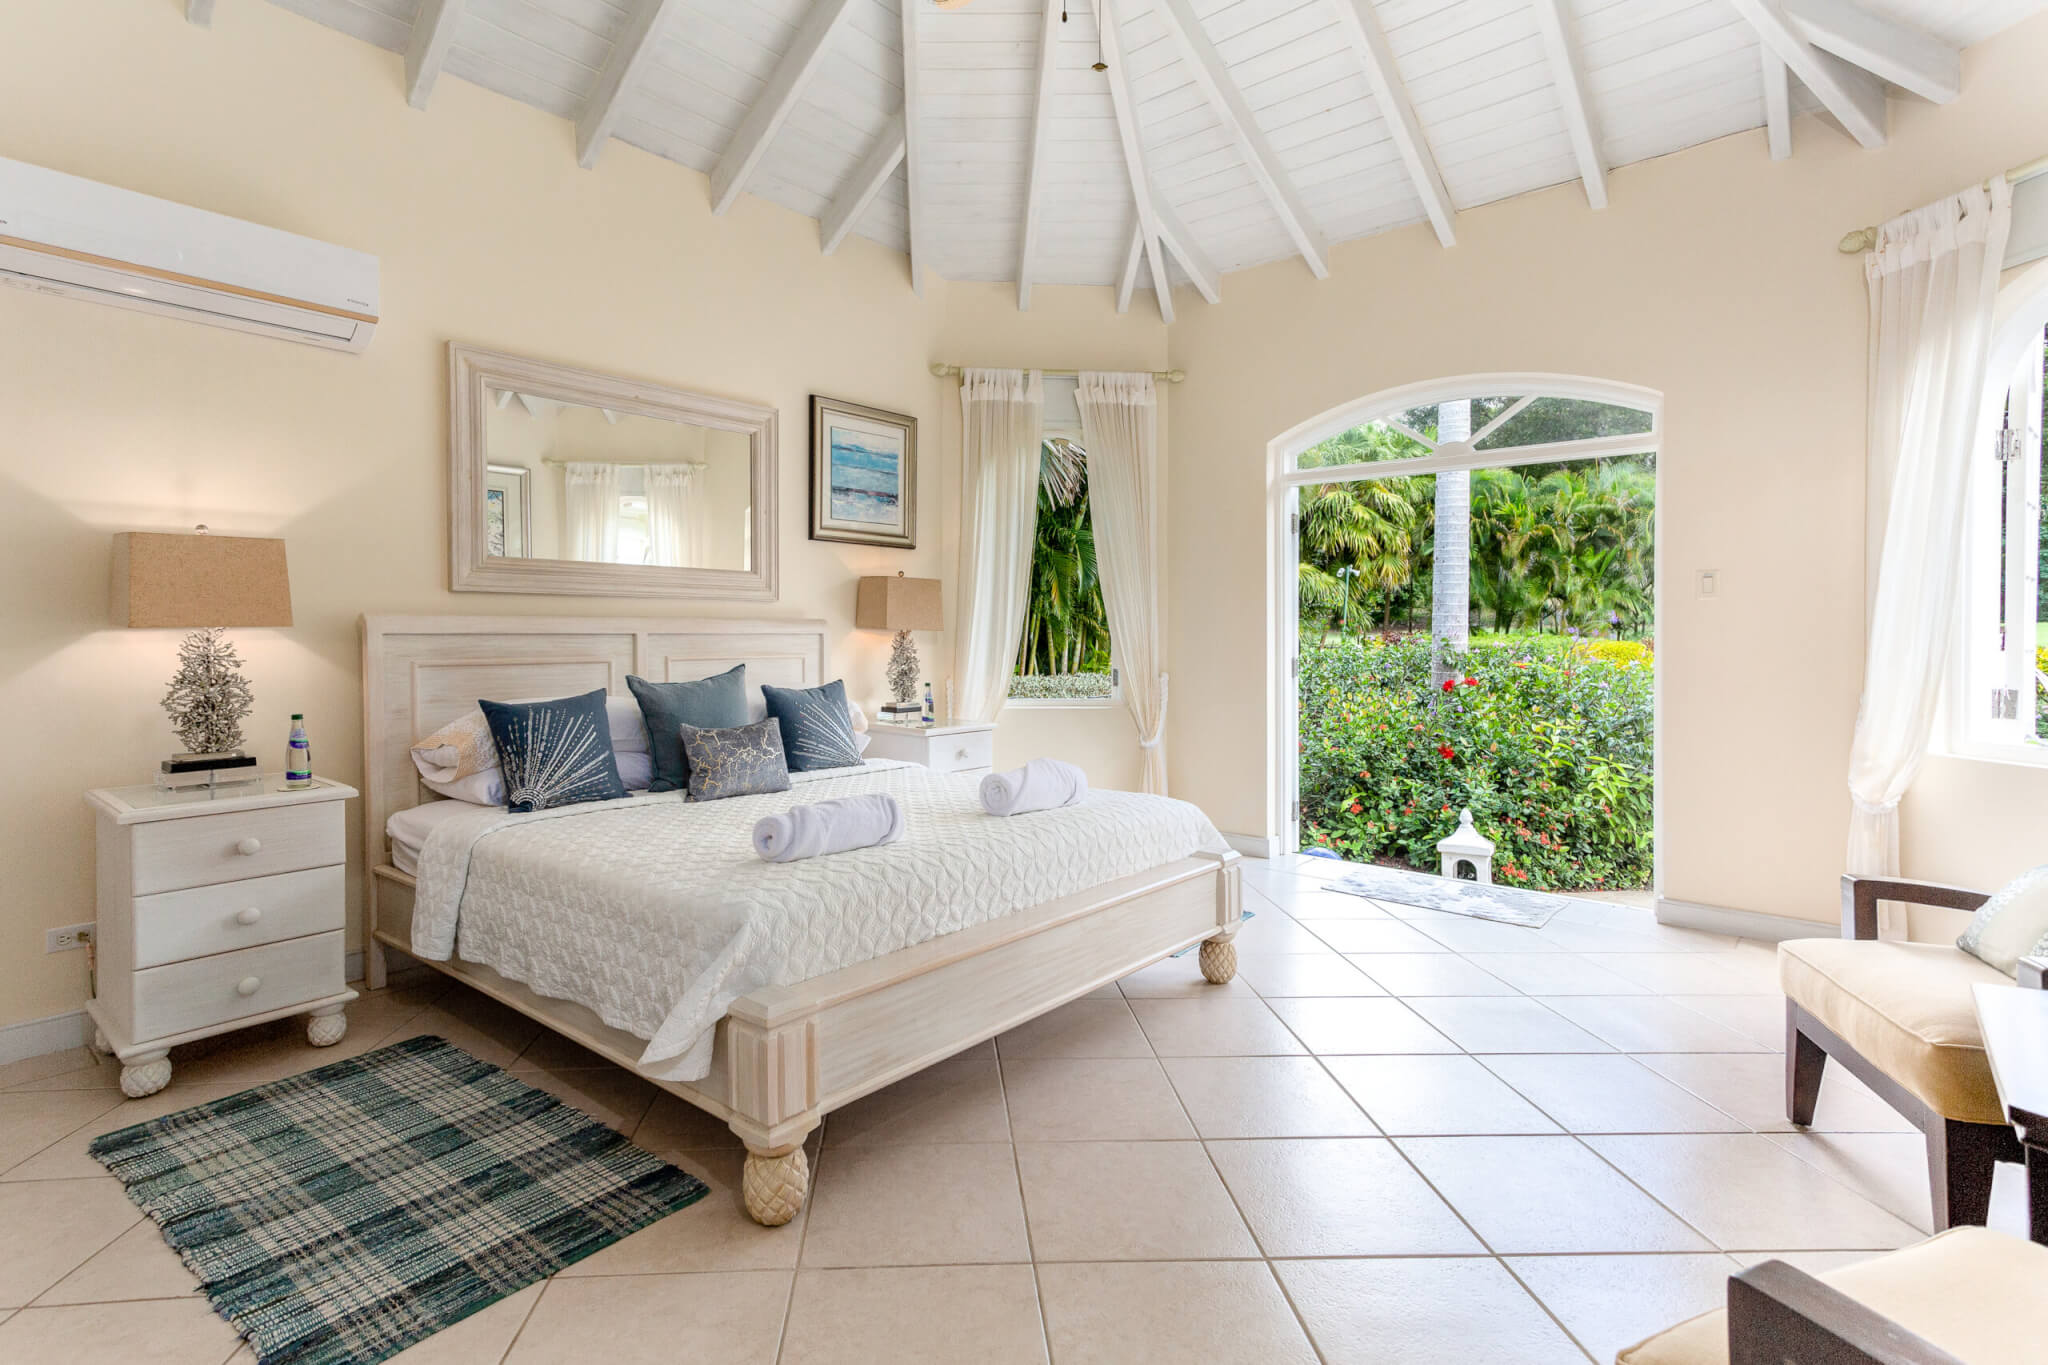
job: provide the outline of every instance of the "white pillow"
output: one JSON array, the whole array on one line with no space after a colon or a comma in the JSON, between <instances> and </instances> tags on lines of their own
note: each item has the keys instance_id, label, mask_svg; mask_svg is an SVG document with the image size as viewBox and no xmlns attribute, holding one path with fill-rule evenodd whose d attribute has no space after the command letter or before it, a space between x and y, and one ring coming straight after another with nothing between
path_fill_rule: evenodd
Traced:
<instances>
[{"instance_id":1,"label":"white pillow","mask_svg":"<svg viewBox=\"0 0 2048 1365\"><path fill-rule=\"evenodd\" d=\"M433 790L443 791L436 783L453 784L462 779L499 768L499 758L481 709L470 712L415 743L410 751L421 776ZM615 756L651 753L651 742L643 714L633 697L606 697L608 729ZM460 801L472 798L442 791ZM551 700L543 698L527 698L516 702Z\"/></svg>"},{"instance_id":2,"label":"white pillow","mask_svg":"<svg viewBox=\"0 0 2048 1365\"><path fill-rule=\"evenodd\" d=\"M2048 951L2048 864L2027 871L2001 888L1973 914L1972 921L1956 942L1958 947L2003 972L2014 975L2019 957Z\"/></svg>"},{"instance_id":3,"label":"white pillow","mask_svg":"<svg viewBox=\"0 0 2048 1365\"><path fill-rule=\"evenodd\" d=\"M436 793L458 801L485 806L504 806L505 798L501 766L494 766L450 781L439 781L423 777L423 784ZM653 777L652 753L625 751L615 753L616 766L623 785L630 792L644 792L651 784Z\"/></svg>"}]
</instances>

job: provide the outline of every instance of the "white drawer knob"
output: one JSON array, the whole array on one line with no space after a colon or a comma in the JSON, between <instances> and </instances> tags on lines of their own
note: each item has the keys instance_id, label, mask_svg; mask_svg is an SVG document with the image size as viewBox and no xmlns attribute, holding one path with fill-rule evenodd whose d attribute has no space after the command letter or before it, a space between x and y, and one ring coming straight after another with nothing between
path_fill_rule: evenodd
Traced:
<instances>
[{"instance_id":1,"label":"white drawer knob","mask_svg":"<svg viewBox=\"0 0 2048 1365\"><path fill-rule=\"evenodd\" d=\"M258 907L249 907L239 911L235 918L238 923L245 926L254 925L259 921L263 913Z\"/></svg>"},{"instance_id":2,"label":"white drawer knob","mask_svg":"<svg viewBox=\"0 0 2048 1365\"><path fill-rule=\"evenodd\" d=\"M258 853L262 847L261 841L253 836L241 839L236 845L236 851L240 854L246 856L252 856Z\"/></svg>"},{"instance_id":3,"label":"white drawer knob","mask_svg":"<svg viewBox=\"0 0 2048 1365\"><path fill-rule=\"evenodd\" d=\"M238 995L246 998L256 993L260 987L261 983L259 977L252 976L241 979L236 988Z\"/></svg>"},{"instance_id":4,"label":"white drawer knob","mask_svg":"<svg viewBox=\"0 0 2048 1365\"><path fill-rule=\"evenodd\" d=\"M968 756L968 750L964 747L957 750L955 757L959 760L965 760Z\"/></svg>"}]
</instances>

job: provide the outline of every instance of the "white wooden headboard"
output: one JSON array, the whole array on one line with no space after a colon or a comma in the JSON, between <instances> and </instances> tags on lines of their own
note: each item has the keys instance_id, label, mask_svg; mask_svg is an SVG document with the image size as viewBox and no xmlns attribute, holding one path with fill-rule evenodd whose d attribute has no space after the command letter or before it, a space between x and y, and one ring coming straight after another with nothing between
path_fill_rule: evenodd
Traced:
<instances>
[{"instance_id":1,"label":"white wooden headboard","mask_svg":"<svg viewBox=\"0 0 2048 1365\"><path fill-rule=\"evenodd\" d=\"M474 708L478 700L572 695L600 688L625 697L628 673L660 682L705 678L744 662L749 685L816 686L825 681L825 625L822 621L682 618L594 618L370 615L363 618L365 858L370 868L389 861L385 822L392 814L435 798L421 785L409 752L411 744Z\"/></svg>"}]
</instances>

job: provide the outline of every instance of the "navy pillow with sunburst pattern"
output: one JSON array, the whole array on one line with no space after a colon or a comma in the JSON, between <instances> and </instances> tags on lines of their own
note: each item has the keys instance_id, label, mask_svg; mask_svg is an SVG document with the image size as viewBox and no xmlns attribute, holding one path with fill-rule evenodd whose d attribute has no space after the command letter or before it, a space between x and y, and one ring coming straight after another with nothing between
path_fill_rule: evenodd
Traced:
<instances>
[{"instance_id":1,"label":"navy pillow with sunburst pattern","mask_svg":"<svg viewBox=\"0 0 2048 1365\"><path fill-rule=\"evenodd\" d=\"M479 702L500 757L508 812L523 813L584 802L624 798L628 794L618 773L606 711L606 692L602 688L580 696L528 703Z\"/></svg>"},{"instance_id":2,"label":"navy pillow with sunburst pattern","mask_svg":"<svg viewBox=\"0 0 2048 1365\"><path fill-rule=\"evenodd\" d=\"M779 721L788 770L798 772L857 766L864 763L855 739L842 680L836 680L815 689L789 689L763 684L761 689L768 713Z\"/></svg>"}]
</instances>

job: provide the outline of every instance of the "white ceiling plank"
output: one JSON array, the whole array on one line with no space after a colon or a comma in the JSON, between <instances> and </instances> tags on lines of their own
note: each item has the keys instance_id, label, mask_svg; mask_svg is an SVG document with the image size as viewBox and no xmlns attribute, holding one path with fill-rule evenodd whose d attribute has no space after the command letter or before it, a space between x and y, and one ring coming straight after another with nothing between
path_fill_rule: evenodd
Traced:
<instances>
[{"instance_id":1,"label":"white ceiling plank","mask_svg":"<svg viewBox=\"0 0 2048 1365\"><path fill-rule=\"evenodd\" d=\"M1168 202L1154 190L1153 202L1163 243L1206 301L1213 304L1220 301L1220 272Z\"/></svg>"},{"instance_id":2,"label":"white ceiling plank","mask_svg":"<svg viewBox=\"0 0 2048 1365\"><path fill-rule=\"evenodd\" d=\"M822 58L825 47L848 12L850 0L814 0L789 47L784 52L759 97L753 103L711 174L711 203L714 214L723 214L735 202L803 94L806 84Z\"/></svg>"},{"instance_id":3,"label":"white ceiling plank","mask_svg":"<svg viewBox=\"0 0 2048 1365\"><path fill-rule=\"evenodd\" d=\"M923 6L918 0L899 0L901 43L903 104L902 111L905 134L904 171L906 186L909 270L914 293L923 296L924 264L931 247L926 209L920 91L923 56L920 43L919 17Z\"/></svg>"},{"instance_id":4,"label":"white ceiling plank","mask_svg":"<svg viewBox=\"0 0 2048 1365\"><path fill-rule=\"evenodd\" d=\"M1772 50L1862 147L1881 147L1887 140L1887 114L1883 87L1876 77L1814 46L1793 29L1780 0L1729 0L1732 5L1755 30L1765 46Z\"/></svg>"},{"instance_id":5,"label":"white ceiling plank","mask_svg":"<svg viewBox=\"0 0 2048 1365\"><path fill-rule=\"evenodd\" d=\"M905 151L905 124L900 111L877 137L870 151L820 221L821 247L824 254L831 254L837 249L904 159Z\"/></svg>"},{"instance_id":6,"label":"white ceiling plank","mask_svg":"<svg viewBox=\"0 0 2048 1365\"><path fill-rule=\"evenodd\" d=\"M647 70L663 29L683 7L681 0L640 0L627 18L577 124L578 162L585 169L593 168L617 124L624 97Z\"/></svg>"},{"instance_id":7,"label":"white ceiling plank","mask_svg":"<svg viewBox=\"0 0 2048 1365\"><path fill-rule=\"evenodd\" d=\"M1190 72L1229 137L1234 141L1245 163L1312 273L1318 278L1327 278L1329 245L1306 208L1284 166L1279 161L1222 58L1202 27L1188 0L1157 0L1155 14L1178 47Z\"/></svg>"},{"instance_id":8,"label":"white ceiling plank","mask_svg":"<svg viewBox=\"0 0 2048 1365\"><path fill-rule=\"evenodd\" d=\"M1125 69L1121 38L1114 10L1115 0L1093 0L1098 19L1101 59L1107 68L1105 75L1112 102L1127 175L1136 210L1139 229L1162 320L1170 324L1174 319L1171 292L1167 279L1159 222L1145 165L1141 132Z\"/></svg>"},{"instance_id":9,"label":"white ceiling plank","mask_svg":"<svg viewBox=\"0 0 2048 1365\"><path fill-rule=\"evenodd\" d=\"M1961 49L1875 15L1848 0L1782 0L1784 12L1796 33L1810 43L1898 87L1937 104L1948 104L1960 97L1962 85Z\"/></svg>"},{"instance_id":10,"label":"white ceiling plank","mask_svg":"<svg viewBox=\"0 0 2048 1365\"><path fill-rule=\"evenodd\" d=\"M441 73L462 15L465 0L423 0L420 11L413 23L405 58L405 74L408 104L415 109L426 109L434 85Z\"/></svg>"},{"instance_id":11,"label":"white ceiling plank","mask_svg":"<svg viewBox=\"0 0 2048 1365\"><path fill-rule=\"evenodd\" d=\"M1117 293L1117 313L1127 313L1143 257L1145 237L1141 225L1133 230L1121 273Z\"/></svg>"},{"instance_id":12,"label":"white ceiling plank","mask_svg":"<svg viewBox=\"0 0 2048 1365\"><path fill-rule=\"evenodd\" d=\"M1037 249L1045 198L1058 50L1063 0L1044 0L1030 148L1030 169L1027 182L1017 280L1019 310L1028 309L1030 303L1032 258Z\"/></svg>"},{"instance_id":13,"label":"white ceiling plank","mask_svg":"<svg viewBox=\"0 0 2048 1365\"><path fill-rule=\"evenodd\" d=\"M1606 171L1597 121L1586 87L1578 51L1560 0L1533 0L1533 7L1546 56L1589 203L1596 210L1607 207Z\"/></svg>"},{"instance_id":14,"label":"white ceiling plank","mask_svg":"<svg viewBox=\"0 0 2048 1365\"><path fill-rule=\"evenodd\" d=\"M186 18L190 23L203 27L210 27L215 6L215 0L186 0Z\"/></svg>"},{"instance_id":15,"label":"white ceiling plank","mask_svg":"<svg viewBox=\"0 0 2048 1365\"><path fill-rule=\"evenodd\" d=\"M1443 246L1455 245L1455 208L1435 159L1428 146L1384 32L1368 0L1332 0L1340 28L1365 68L1381 117L1408 170L1411 181Z\"/></svg>"},{"instance_id":16,"label":"white ceiling plank","mask_svg":"<svg viewBox=\"0 0 2048 1365\"><path fill-rule=\"evenodd\" d=\"M1789 70L1781 58L1765 45L1760 51L1766 120L1771 159L1778 162L1792 157L1793 147Z\"/></svg>"}]
</instances>

